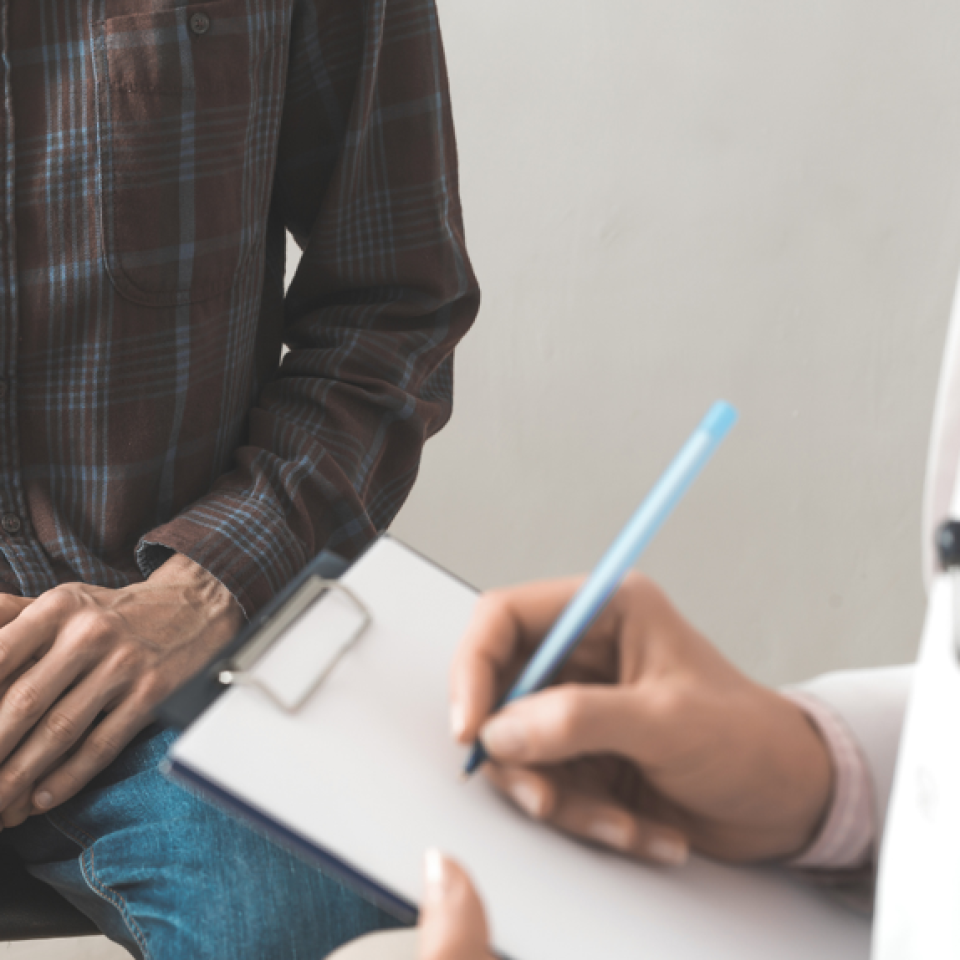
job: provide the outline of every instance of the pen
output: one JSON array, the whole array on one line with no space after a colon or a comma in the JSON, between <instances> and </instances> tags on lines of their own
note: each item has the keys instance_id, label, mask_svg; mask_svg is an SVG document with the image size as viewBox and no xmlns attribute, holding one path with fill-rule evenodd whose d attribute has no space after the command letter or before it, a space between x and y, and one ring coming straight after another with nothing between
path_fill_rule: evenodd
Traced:
<instances>
[{"instance_id":1,"label":"pen","mask_svg":"<svg viewBox=\"0 0 960 960\"><path fill-rule=\"evenodd\" d=\"M507 704L544 688L568 658L579 641L609 601L624 577L672 511L736 421L737 413L734 407L723 401L717 401L601 559L592 573L561 614L510 691L497 706L498 710ZM488 759L480 739L473 744L462 777L467 778Z\"/></svg>"}]
</instances>

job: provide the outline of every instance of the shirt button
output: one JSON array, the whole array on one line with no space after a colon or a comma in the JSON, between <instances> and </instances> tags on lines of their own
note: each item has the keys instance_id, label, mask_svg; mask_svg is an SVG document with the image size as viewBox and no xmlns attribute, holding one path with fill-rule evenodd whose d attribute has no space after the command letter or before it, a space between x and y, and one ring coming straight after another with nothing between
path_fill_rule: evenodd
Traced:
<instances>
[{"instance_id":1,"label":"shirt button","mask_svg":"<svg viewBox=\"0 0 960 960\"><path fill-rule=\"evenodd\" d=\"M8 513L3 515L0 521L0 525L5 532L10 535L14 535L20 532L22 526L20 518L16 514Z\"/></svg>"},{"instance_id":2,"label":"shirt button","mask_svg":"<svg viewBox=\"0 0 960 960\"><path fill-rule=\"evenodd\" d=\"M198 12L192 15L189 21L190 29L197 35L202 35L207 32L211 23L210 18L206 13Z\"/></svg>"}]
</instances>

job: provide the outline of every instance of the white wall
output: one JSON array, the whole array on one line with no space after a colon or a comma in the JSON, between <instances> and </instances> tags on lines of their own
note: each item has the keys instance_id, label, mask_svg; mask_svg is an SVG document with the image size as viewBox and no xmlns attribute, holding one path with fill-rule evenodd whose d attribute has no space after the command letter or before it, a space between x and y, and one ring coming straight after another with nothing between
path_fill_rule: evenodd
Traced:
<instances>
[{"instance_id":1,"label":"white wall","mask_svg":"<svg viewBox=\"0 0 960 960\"><path fill-rule=\"evenodd\" d=\"M713 398L726 396L742 410L741 425L641 563L733 658L764 679L784 682L830 667L899 661L912 655L920 626L919 509L926 440L938 362L960 250L960 7L942 0L482 0L440 0L459 136L468 237L486 297L480 319L460 351L454 422L428 448L420 481L393 530L480 586L589 568Z\"/></svg>"}]
</instances>

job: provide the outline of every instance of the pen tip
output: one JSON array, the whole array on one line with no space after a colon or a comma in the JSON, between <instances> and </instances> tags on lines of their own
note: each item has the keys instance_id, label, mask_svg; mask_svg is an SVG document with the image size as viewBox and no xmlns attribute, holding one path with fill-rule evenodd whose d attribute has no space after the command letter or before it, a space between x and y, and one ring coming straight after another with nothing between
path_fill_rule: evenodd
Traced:
<instances>
[{"instance_id":1,"label":"pen tip","mask_svg":"<svg viewBox=\"0 0 960 960\"><path fill-rule=\"evenodd\" d=\"M458 778L460 783L465 785L469 781L470 775L465 771L461 771Z\"/></svg>"}]
</instances>

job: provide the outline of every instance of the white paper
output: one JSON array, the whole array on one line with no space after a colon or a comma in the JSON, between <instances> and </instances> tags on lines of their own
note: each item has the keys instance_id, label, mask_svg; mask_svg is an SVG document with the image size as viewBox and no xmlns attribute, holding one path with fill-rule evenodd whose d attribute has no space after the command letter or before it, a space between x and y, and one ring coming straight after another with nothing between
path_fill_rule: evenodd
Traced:
<instances>
[{"instance_id":1,"label":"white paper","mask_svg":"<svg viewBox=\"0 0 960 960\"><path fill-rule=\"evenodd\" d=\"M282 713L255 689L239 688L226 693L175 745L172 757L413 903L420 900L423 851L435 845L457 857L472 874L488 905L497 949L514 960L624 960L641 957L668 960L863 960L869 954L869 923L779 870L733 869L698 859L677 870L646 867L572 840L529 820L493 792L481 776L460 784L464 751L452 744L448 730L448 666L477 597L472 591L395 541L383 538L348 572L343 581L366 603L375 621L295 718Z\"/></svg>"}]
</instances>

